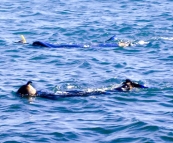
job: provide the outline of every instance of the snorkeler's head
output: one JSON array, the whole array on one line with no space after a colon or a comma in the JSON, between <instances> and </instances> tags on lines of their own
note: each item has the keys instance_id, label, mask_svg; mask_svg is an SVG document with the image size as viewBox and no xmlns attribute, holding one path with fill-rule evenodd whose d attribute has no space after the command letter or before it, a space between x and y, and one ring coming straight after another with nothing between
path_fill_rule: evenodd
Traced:
<instances>
[{"instance_id":1,"label":"snorkeler's head","mask_svg":"<svg viewBox=\"0 0 173 143\"><path fill-rule=\"evenodd\" d=\"M128 84L128 83L132 84L132 81L130 79L126 79L123 83L124 84Z\"/></svg>"}]
</instances>

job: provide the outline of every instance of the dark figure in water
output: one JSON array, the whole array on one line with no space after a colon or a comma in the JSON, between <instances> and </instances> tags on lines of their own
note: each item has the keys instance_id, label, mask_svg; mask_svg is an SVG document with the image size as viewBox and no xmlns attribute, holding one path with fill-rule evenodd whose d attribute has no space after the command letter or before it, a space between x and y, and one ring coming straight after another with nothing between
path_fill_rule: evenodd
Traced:
<instances>
[{"instance_id":1,"label":"dark figure in water","mask_svg":"<svg viewBox=\"0 0 173 143\"><path fill-rule=\"evenodd\" d=\"M28 81L27 84L23 85L18 89L17 93L21 95L22 96L36 96L37 92L35 88L31 85L33 83L30 81Z\"/></svg>"},{"instance_id":2,"label":"dark figure in water","mask_svg":"<svg viewBox=\"0 0 173 143\"><path fill-rule=\"evenodd\" d=\"M47 42L41 41L35 41L31 44L34 46L48 47L51 48L83 48L96 47L100 47L104 48L109 47L128 47L134 45L130 42L126 41L127 42L123 41L117 41L116 43L112 42L114 43L106 43L110 41L115 41L116 37L115 39L116 35L114 35L114 36L105 41L106 42L95 44L90 44L92 45L88 44L87 45L83 44L52 44ZM28 44L27 43L27 42L24 36L22 34L21 36L21 40L16 43Z\"/></svg>"},{"instance_id":3,"label":"dark figure in water","mask_svg":"<svg viewBox=\"0 0 173 143\"><path fill-rule=\"evenodd\" d=\"M140 84L133 82L129 79L126 79L122 84L121 86L114 89L114 90L121 91L129 91L133 89L134 88L149 88L147 87L146 87Z\"/></svg>"},{"instance_id":4,"label":"dark figure in water","mask_svg":"<svg viewBox=\"0 0 173 143\"><path fill-rule=\"evenodd\" d=\"M36 96L44 98L55 99L61 97L61 98L68 97L83 96L88 96L92 94L97 95L95 94L100 94L100 91L89 92L74 90L63 92L59 94L50 93L42 91L37 91L32 85L32 81L28 81L27 84L23 85L18 89L17 94L18 94L23 97L36 97Z\"/></svg>"},{"instance_id":5,"label":"dark figure in water","mask_svg":"<svg viewBox=\"0 0 173 143\"><path fill-rule=\"evenodd\" d=\"M119 92L129 91L133 89L134 88L149 88L147 87L146 87L140 84L133 82L129 79L126 79L119 87L112 89L114 90L100 91L92 91L90 92L86 91L82 91L74 90L63 92L59 94L49 93L41 91L36 91L36 89L30 84L33 82L29 81L28 81L26 85L21 86L18 90L17 93L23 97L23 96L30 97L34 97L36 96L44 98L53 99L69 97L82 97L95 95L108 94L110 93L108 92L121 91Z\"/></svg>"}]
</instances>

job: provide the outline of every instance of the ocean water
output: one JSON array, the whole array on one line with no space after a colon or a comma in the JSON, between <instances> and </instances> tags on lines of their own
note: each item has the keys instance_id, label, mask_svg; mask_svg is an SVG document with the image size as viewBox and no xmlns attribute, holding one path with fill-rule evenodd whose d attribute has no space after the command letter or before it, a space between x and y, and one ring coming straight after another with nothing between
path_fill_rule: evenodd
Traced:
<instances>
[{"instance_id":1,"label":"ocean water","mask_svg":"<svg viewBox=\"0 0 173 143\"><path fill-rule=\"evenodd\" d=\"M152 0L124 0L120 1L110 0L105 1L101 0L71 0L67 1L57 0L44 0L40 1L36 0L31 1L27 0L1 0L0 11L0 21L1 25L0 32L0 62L1 66L0 71L1 78L0 87L0 97L1 101L0 108L0 142L23 142L28 143L35 142L51 142L114 143L164 143L173 142L173 93L173 71L172 67L173 55L172 45L173 39L173 15L172 6L173 2L169 0L156 1ZM113 92L107 96L103 94L86 97L73 97L54 100L44 99L36 97L31 103L27 98L20 98L15 93L20 86L24 84L31 79L35 88L49 92L55 92L70 90L102 90L111 88L117 86L126 78L128 78L145 85L149 87L148 89L139 89L123 93ZM135 44L131 47L121 48L64 48L54 49L39 47L32 47L32 41L39 40L55 43L97 43L105 41L115 34L117 39L131 41ZM20 35L24 35L27 40L28 44L23 45L15 42L20 40Z\"/></svg>"}]
</instances>

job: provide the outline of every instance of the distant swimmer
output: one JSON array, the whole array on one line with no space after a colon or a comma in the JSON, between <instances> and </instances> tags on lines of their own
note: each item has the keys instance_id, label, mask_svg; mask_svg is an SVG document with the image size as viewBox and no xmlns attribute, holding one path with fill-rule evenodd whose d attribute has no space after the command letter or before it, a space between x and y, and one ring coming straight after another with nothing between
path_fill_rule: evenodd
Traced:
<instances>
[{"instance_id":1,"label":"distant swimmer","mask_svg":"<svg viewBox=\"0 0 173 143\"><path fill-rule=\"evenodd\" d=\"M125 42L121 41L114 43L116 42L112 43L102 43L86 44L54 44L42 41L36 41L31 45L36 46L44 47L55 48L100 48L98 47L102 48L106 48L117 47L124 47L122 48L132 46L132 43L130 42Z\"/></svg>"},{"instance_id":2,"label":"distant swimmer","mask_svg":"<svg viewBox=\"0 0 173 143\"><path fill-rule=\"evenodd\" d=\"M37 92L35 88L31 85L33 83L30 81L28 81L27 84L23 85L18 89L17 93L21 95L22 96L27 96L25 95L30 96L36 96Z\"/></svg>"},{"instance_id":3,"label":"distant swimmer","mask_svg":"<svg viewBox=\"0 0 173 143\"><path fill-rule=\"evenodd\" d=\"M121 86L114 89L114 90L121 91L129 91L133 89L134 88L149 88L145 86L135 82L133 82L129 79L126 79L122 84Z\"/></svg>"},{"instance_id":4,"label":"distant swimmer","mask_svg":"<svg viewBox=\"0 0 173 143\"><path fill-rule=\"evenodd\" d=\"M40 41L35 41L31 44L34 46L46 47L53 48L89 48L94 47L92 48L99 47L103 48L110 47L127 47L132 46L132 43L130 42L119 41L115 43L116 42L110 43L106 43L109 41L113 41L113 40L115 36L114 36L110 38L103 43L93 44L53 44L48 42ZM21 40L16 43L19 43L25 44L27 43L25 38L22 34L21 37L22 39Z\"/></svg>"}]
</instances>

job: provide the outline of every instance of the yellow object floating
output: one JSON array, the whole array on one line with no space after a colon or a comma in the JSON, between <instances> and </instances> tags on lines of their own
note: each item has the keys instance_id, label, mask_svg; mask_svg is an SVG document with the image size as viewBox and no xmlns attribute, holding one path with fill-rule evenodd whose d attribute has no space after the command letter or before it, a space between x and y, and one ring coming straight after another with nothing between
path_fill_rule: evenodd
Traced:
<instances>
[{"instance_id":1,"label":"yellow object floating","mask_svg":"<svg viewBox=\"0 0 173 143\"><path fill-rule=\"evenodd\" d=\"M22 35L21 34L22 43L27 43L25 37Z\"/></svg>"}]
</instances>

